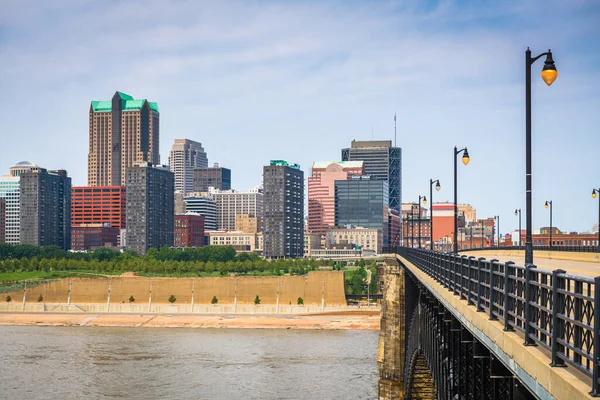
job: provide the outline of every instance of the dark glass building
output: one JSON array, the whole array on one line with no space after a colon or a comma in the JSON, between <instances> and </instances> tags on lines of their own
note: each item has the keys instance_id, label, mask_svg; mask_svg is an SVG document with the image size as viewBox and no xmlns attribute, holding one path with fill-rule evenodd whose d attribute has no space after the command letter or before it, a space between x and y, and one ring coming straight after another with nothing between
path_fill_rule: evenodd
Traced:
<instances>
[{"instance_id":1,"label":"dark glass building","mask_svg":"<svg viewBox=\"0 0 600 400\"><path fill-rule=\"evenodd\" d=\"M300 258L304 256L304 173L297 164L289 164L282 160L272 160L269 165L264 167L263 171L264 193L263 246L263 251L265 258Z\"/></svg>"},{"instance_id":2,"label":"dark glass building","mask_svg":"<svg viewBox=\"0 0 600 400\"><path fill-rule=\"evenodd\" d=\"M226 190L231 189L231 170L226 168L219 167L217 163L214 167L204 168L196 168L193 173L194 179L194 192L208 192L208 187L214 187L215 189Z\"/></svg>"},{"instance_id":3,"label":"dark glass building","mask_svg":"<svg viewBox=\"0 0 600 400\"><path fill-rule=\"evenodd\" d=\"M388 194L389 190L387 182L382 180L376 180L369 176L363 176L345 180L335 181L335 226L340 227L350 226L381 229L383 236L383 243L388 243L389 237L389 226L388 222L389 206Z\"/></svg>"},{"instance_id":4,"label":"dark glass building","mask_svg":"<svg viewBox=\"0 0 600 400\"><path fill-rule=\"evenodd\" d=\"M64 250L71 250L71 180L65 170L49 171L43 168L35 167L24 173L20 177L20 244L31 244L39 246L57 245Z\"/></svg>"},{"instance_id":5,"label":"dark glass building","mask_svg":"<svg viewBox=\"0 0 600 400\"><path fill-rule=\"evenodd\" d=\"M353 140L350 148L342 149L342 161L364 161L364 174L369 175L375 179L380 180L384 180L388 182L389 197L389 208L400 211L402 202L401 181L401 148L397 147L392 147L392 141L359 141Z\"/></svg>"},{"instance_id":6,"label":"dark glass building","mask_svg":"<svg viewBox=\"0 0 600 400\"><path fill-rule=\"evenodd\" d=\"M173 246L174 240L174 174L166 167L153 167L148 163L142 163L128 169L126 176L126 248L134 251L143 256L149 248L160 248L164 246Z\"/></svg>"}]
</instances>

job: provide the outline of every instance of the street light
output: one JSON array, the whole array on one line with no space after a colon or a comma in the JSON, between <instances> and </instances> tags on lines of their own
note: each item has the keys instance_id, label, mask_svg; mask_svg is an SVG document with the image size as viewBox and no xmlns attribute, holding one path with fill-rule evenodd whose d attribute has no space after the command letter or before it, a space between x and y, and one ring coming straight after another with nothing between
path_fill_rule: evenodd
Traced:
<instances>
[{"instance_id":1,"label":"street light","mask_svg":"<svg viewBox=\"0 0 600 400\"><path fill-rule=\"evenodd\" d=\"M600 199L599 202L599 207L598 232L597 249L599 253L600 251ZM595 199L598 193L599 195L600 193L600 189L593 189L592 196L593 199Z\"/></svg>"},{"instance_id":2,"label":"street light","mask_svg":"<svg viewBox=\"0 0 600 400\"><path fill-rule=\"evenodd\" d=\"M484 246L484 219L482 219L481 222L481 240L482 238L481 247L483 250Z\"/></svg>"},{"instance_id":3,"label":"street light","mask_svg":"<svg viewBox=\"0 0 600 400\"><path fill-rule=\"evenodd\" d=\"M436 191L440 191L441 187L439 180L435 180L430 179L430 199L431 203L430 208L430 249L432 250L434 249L433 244L433 197L432 199L433 187L434 183L436 184L435 187Z\"/></svg>"},{"instance_id":4,"label":"street light","mask_svg":"<svg viewBox=\"0 0 600 400\"><path fill-rule=\"evenodd\" d=\"M519 220L519 241L518 245L520 248L522 240L521 239L521 209L515 209L515 216L517 216L518 214Z\"/></svg>"},{"instance_id":5,"label":"street light","mask_svg":"<svg viewBox=\"0 0 600 400\"><path fill-rule=\"evenodd\" d=\"M545 208L548 209L549 207L550 211L550 232L549 236L550 240L550 251L552 248L552 244L553 246L552 239L552 201L546 201L545 204Z\"/></svg>"},{"instance_id":6,"label":"street light","mask_svg":"<svg viewBox=\"0 0 600 400\"><path fill-rule=\"evenodd\" d=\"M545 83L549 86L555 81L558 75L550 50L537 56L532 58L531 51L527 47L526 54L526 150L526 239L525 264L533 264L532 224L532 170L531 155L532 151L531 136L531 67L535 61L545 55L546 59L544 65L541 76Z\"/></svg>"},{"instance_id":7,"label":"street light","mask_svg":"<svg viewBox=\"0 0 600 400\"><path fill-rule=\"evenodd\" d=\"M453 252L457 254L457 241L458 219L457 192L457 156L463 152L462 161L465 166L469 163L470 159L467 148L466 147L460 150L459 151L455 145L454 150L454 211L454 224L453 247Z\"/></svg>"},{"instance_id":8,"label":"street light","mask_svg":"<svg viewBox=\"0 0 600 400\"><path fill-rule=\"evenodd\" d=\"M498 221L497 222L498 229L497 234L497 238L498 244L497 242L497 247L500 247L500 231L499 216L494 216L494 222Z\"/></svg>"},{"instance_id":9,"label":"street light","mask_svg":"<svg viewBox=\"0 0 600 400\"><path fill-rule=\"evenodd\" d=\"M423 202L423 206L427 204L427 201L426 196L420 196L419 194L418 199L419 197L418 208L418 248L421 249L421 202Z\"/></svg>"}]
</instances>

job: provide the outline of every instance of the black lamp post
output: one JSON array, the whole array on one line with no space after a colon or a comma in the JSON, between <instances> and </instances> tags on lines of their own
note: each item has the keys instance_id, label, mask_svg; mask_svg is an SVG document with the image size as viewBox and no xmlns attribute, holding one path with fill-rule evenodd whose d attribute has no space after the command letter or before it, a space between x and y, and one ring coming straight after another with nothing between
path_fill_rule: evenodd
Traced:
<instances>
[{"instance_id":1,"label":"black lamp post","mask_svg":"<svg viewBox=\"0 0 600 400\"><path fill-rule=\"evenodd\" d=\"M482 218L481 223L481 247L483 250L484 246L484 221Z\"/></svg>"},{"instance_id":2,"label":"black lamp post","mask_svg":"<svg viewBox=\"0 0 600 400\"><path fill-rule=\"evenodd\" d=\"M497 246L495 247L500 247L500 231L499 216L494 216L494 222L497 222Z\"/></svg>"},{"instance_id":3,"label":"black lamp post","mask_svg":"<svg viewBox=\"0 0 600 400\"><path fill-rule=\"evenodd\" d=\"M439 180L435 180L430 179L430 203L431 201L430 210L430 249L432 250L434 249L433 244L433 201L432 196L434 182L436 184L435 187L436 191L439 191L441 188Z\"/></svg>"},{"instance_id":4,"label":"black lamp post","mask_svg":"<svg viewBox=\"0 0 600 400\"><path fill-rule=\"evenodd\" d=\"M473 242L472 244L473 236L473 228L471 224L470 227L470 249L474 248L473 247Z\"/></svg>"},{"instance_id":5,"label":"black lamp post","mask_svg":"<svg viewBox=\"0 0 600 400\"><path fill-rule=\"evenodd\" d=\"M469 163L470 159L467 148L466 147L460 150L459 151L455 145L453 154L454 162L454 223L453 246L453 252L457 254L457 241L458 219L457 191L457 156L461 153L463 153L462 160L463 164L466 165Z\"/></svg>"},{"instance_id":6,"label":"black lamp post","mask_svg":"<svg viewBox=\"0 0 600 400\"><path fill-rule=\"evenodd\" d=\"M423 202L423 206L427 204L427 200L426 196L419 196L418 211L418 248L421 249L421 202Z\"/></svg>"},{"instance_id":7,"label":"black lamp post","mask_svg":"<svg viewBox=\"0 0 600 400\"><path fill-rule=\"evenodd\" d=\"M518 214L519 220L519 241L518 245L520 248L522 240L521 237L521 209L515 209L515 216L517 216Z\"/></svg>"},{"instance_id":8,"label":"black lamp post","mask_svg":"<svg viewBox=\"0 0 600 400\"><path fill-rule=\"evenodd\" d=\"M550 211L550 231L549 235L550 243L550 250L552 250L553 243L552 242L552 201L546 201L545 204L545 208L548 209L549 207Z\"/></svg>"},{"instance_id":9,"label":"black lamp post","mask_svg":"<svg viewBox=\"0 0 600 400\"><path fill-rule=\"evenodd\" d=\"M545 83L549 86L554 82L558 74L553 60L551 51L544 53L532 58L529 48L526 51L526 147L526 237L525 264L533 264L532 224L532 189L531 138L531 65L545 54L546 58L541 76Z\"/></svg>"},{"instance_id":10,"label":"black lamp post","mask_svg":"<svg viewBox=\"0 0 600 400\"><path fill-rule=\"evenodd\" d=\"M597 247L597 251L600 252L600 199L598 205L599 203L598 226L598 232ZM600 194L600 189L593 189L592 196L592 198L596 199L597 194Z\"/></svg>"}]
</instances>

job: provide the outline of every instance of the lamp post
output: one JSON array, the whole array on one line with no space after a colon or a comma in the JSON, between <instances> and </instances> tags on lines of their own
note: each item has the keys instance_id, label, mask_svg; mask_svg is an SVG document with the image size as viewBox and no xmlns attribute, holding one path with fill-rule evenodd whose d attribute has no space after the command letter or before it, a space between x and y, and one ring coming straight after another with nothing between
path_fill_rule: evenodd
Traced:
<instances>
[{"instance_id":1,"label":"lamp post","mask_svg":"<svg viewBox=\"0 0 600 400\"><path fill-rule=\"evenodd\" d=\"M474 248L473 247L473 242L472 244L473 236L473 230L472 232L473 228L471 224L470 227L470 249Z\"/></svg>"},{"instance_id":2,"label":"lamp post","mask_svg":"<svg viewBox=\"0 0 600 400\"><path fill-rule=\"evenodd\" d=\"M430 249L432 250L434 249L433 244L433 197L432 199L433 188L434 182L436 191L440 191L441 187L439 180L435 180L430 179L430 203L431 201L430 210Z\"/></svg>"},{"instance_id":3,"label":"lamp post","mask_svg":"<svg viewBox=\"0 0 600 400\"><path fill-rule=\"evenodd\" d=\"M553 245L552 240L552 201L546 201L544 206L547 210L549 207L550 211L550 231L549 235L550 243L550 250L551 250Z\"/></svg>"},{"instance_id":4,"label":"lamp post","mask_svg":"<svg viewBox=\"0 0 600 400\"><path fill-rule=\"evenodd\" d=\"M427 200L426 196L419 196L418 211L418 248L421 249L421 202L423 202L423 206L427 204Z\"/></svg>"},{"instance_id":5,"label":"lamp post","mask_svg":"<svg viewBox=\"0 0 600 400\"><path fill-rule=\"evenodd\" d=\"M597 247L597 251L600 252L600 199L599 201L599 205L598 224L598 232ZM592 196L592 198L596 199L597 194L600 194L600 189L593 189Z\"/></svg>"},{"instance_id":6,"label":"lamp post","mask_svg":"<svg viewBox=\"0 0 600 400\"><path fill-rule=\"evenodd\" d=\"M519 220L519 241L518 245L520 248L522 240L521 239L521 209L515 209L515 216L517 216L518 214Z\"/></svg>"},{"instance_id":7,"label":"lamp post","mask_svg":"<svg viewBox=\"0 0 600 400\"><path fill-rule=\"evenodd\" d=\"M483 250L484 246L484 221L482 218L481 223L481 247Z\"/></svg>"},{"instance_id":8,"label":"lamp post","mask_svg":"<svg viewBox=\"0 0 600 400\"><path fill-rule=\"evenodd\" d=\"M457 254L457 241L458 219L457 192L457 156L461 153L463 153L462 160L463 164L466 165L469 163L470 159L467 148L466 147L460 150L459 151L455 145L453 154L454 162L454 223L453 246L453 252Z\"/></svg>"},{"instance_id":9,"label":"lamp post","mask_svg":"<svg viewBox=\"0 0 600 400\"><path fill-rule=\"evenodd\" d=\"M497 228L498 226L497 233L497 247L500 247L500 231L499 216L494 216L494 222L497 222Z\"/></svg>"},{"instance_id":10,"label":"lamp post","mask_svg":"<svg viewBox=\"0 0 600 400\"><path fill-rule=\"evenodd\" d=\"M532 172L531 155L532 151L531 136L531 67L535 61L545 55L546 59L544 65L541 76L545 83L549 86L555 81L558 75L550 50L537 56L532 58L531 51L527 48L525 57L526 69L526 237L525 264L533 264L532 224Z\"/></svg>"}]
</instances>

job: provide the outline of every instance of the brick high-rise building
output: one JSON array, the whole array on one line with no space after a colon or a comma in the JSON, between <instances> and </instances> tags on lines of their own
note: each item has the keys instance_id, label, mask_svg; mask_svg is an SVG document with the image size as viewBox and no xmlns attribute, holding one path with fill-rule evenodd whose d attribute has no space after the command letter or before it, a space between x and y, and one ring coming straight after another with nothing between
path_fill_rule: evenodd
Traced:
<instances>
[{"instance_id":1,"label":"brick high-rise building","mask_svg":"<svg viewBox=\"0 0 600 400\"><path fill-rule=\"evenodd\" d=\"M28 161L22 161L11 167L8 175L3 175L0 179L0 197L6 201L5 227L4 231L5 235L5 242L8 244L20 244L20 175L28 171L33 168L40 168L35 164Z\"/></svg>"},{"instance_id":2,"label":"brick high-rise building","mask_svg":"<svg viewBox=\"0 0 600 400\"><path fill-rule=\"evenodd\" d=\"M142 163L127 169L126 196L126 248L135 250L138 254L143 255L151 248L160 248L164 246L173 246L174 214L174 174L164 166L154 167L147 163Z\"/></svg>"},{"instance_id":3,"label":"brick high-rise building","mask_svg":"<svg viewBox=\"0 0 600 400\"><path fill-rule=\"evenodd\" d=\"M378 180L383 180L388 182L389 190L389 208L400 211L402 202L401 181L401 148L397 147L393 147L391 141L359 141L353 140L350 148L342 149L342 161L364 161L364 174L371 176Z\"/></svg>"},{"instance_id":4,"label":"brick high-rise building","mask_svg":"<svg viewBox=\"0 0 600 400\"><path fill-rule=\"evenodd\" d=\"M147 101L146 99L136 100L131 96L117 91L111 101L91 101L89 115L88 186L125 186L127 169L140 162L148 162L155 165L160 163L159 146L159 112L157 103Z\"/></svg>"},{"instance_id":5,"label":"brick high-rise building","mask_svg":"<svg viewBox=\"0 0 600 400\"><path fill-rule=\"evenodd\" d=\"M248 214L237 214L235 217L235 231L246 233L257 233L262 231L261 225L262 219L258 217L251 216Z\"/></svg>"},{"instance_id":6,"label":"brick high-rise building","mask_svg":"<svg viewBox=\"0 0 600 400\"><path fill-rule=\"evenodd\" d=\"M99 224L122 229L126 227L126 221L125 217L126 203L125 187L121 186L74 186L72 189L71 226L79 226L91 224Z\"/></svg>"},{"instance_id":7,"label":"brick high-rise building","mask_svg":"<svg viewBox=\"0 0 600 400\"><path fill-rule=\"evenodd\" d=\"M186 139L175 139L169 155L169 168L175 175L175 190L184 194L189 193L194 191L194 169L199 168L208 168L208 163L207 156L201 143Z\"/></svg>"},{"instance_id":8,"label":"brick high-rise building","mask_svg":"<svg viewBox=\"0 0 600 400\"><path fill-rule=\"evenodd\" d=\"M204 244L204 237L205 233L204 228L204 217L198 214L192 213L181 214L183 215L175 215L174 220L174 247L202 247Z\"/></svg>"},{"instance_id":9,"label":"brick high-rise building","mask_svg":"<svg viewBox=\"0 0 600 400\"><path fill-rule=\"evenodd\" d=\"M0 244L4 244L5 242L5 229L6 209L6 203L5 199L1 198L0 199Z\"/></svg>"},{"instance_id":10,"label":"brick high-rise building","mask_svg":"<svg viewBox=\"0 0 600 400\"><path fill-rule=\"evenodd\" d=\"M210 187L221 190L227 190L231 189L231 170L226 168L220 167L215 163L214 167L206 168L198 168L194 169L193 177L194 185L194 192L208 192Z\"/></svg>"},{"instance_id":11,"label":"brick high-rise building","mask_svg":"<svg viewBox=\"0 0 600 400\"><path fill-rule=\"evenodd\" d=\"M65 170L51 171L38 167L31 169L20 175L20 244L31 244L40 246L55 245L67 251L71 248L71 180Z\"/></svg>"},{"instance_id":12,"label":"brick high-rise building","mask_svg":"<svg viewBox=\"0 0 600 400\"><path fill-rule=\"evenodd\" d=\"M297 164L289 164L282 160L272 160L269 165L264 167L263 171L264 187L264 208L263 231L264 241L263 245L265 258L301 258L304 254L304 173Z\"/></svg>"},{"instance_id":13,"label":"brick high-rise building","mask_svg":"<svg viewBox=\"0 0 600 400\"><path fill-rule=\"evenodd\" d=\"M312 174L308 179L308 230L312 233L324 236L328 230L334 227L335 211L335 180L346 180L355 175L359 176L363 175L363 161L343 161L341 162L314 162L312 168Z\"/></svg>"}]
</instances>

